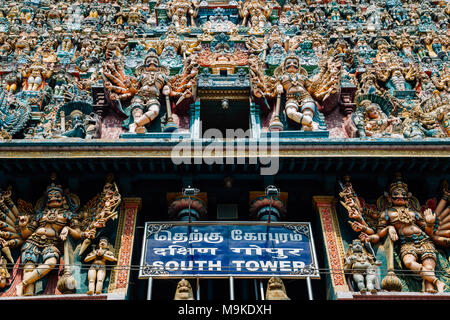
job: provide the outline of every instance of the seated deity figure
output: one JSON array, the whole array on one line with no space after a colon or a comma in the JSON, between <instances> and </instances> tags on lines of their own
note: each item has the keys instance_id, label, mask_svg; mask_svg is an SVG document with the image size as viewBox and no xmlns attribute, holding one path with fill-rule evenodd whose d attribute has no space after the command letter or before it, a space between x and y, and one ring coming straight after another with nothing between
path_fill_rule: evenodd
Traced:
<instances>
[{"instance_id":1,"label":"seated deity figure","mask_svg":"<svg viewBox=\"0 0 450 320\"><path fill-rule=\"evenodd\" d=\"M51 74L52 74L52 70L47 69L44 65L41 57L36 59L30 67L26 68L22 71L22 75L24 79L23 86L24 90L33 91L38 91L44 88L46 83L45 80L50 78Z\"/></svg>"},{"instance_id":2,"label":"seated deity figure","mask_svg":"<svg viewBox=\"0 0 450 320\"><path fill-rule=\"evenodd\" d=\"M252 27L258 27L263 28L266 24L268 19L272 12L273 6L270 2L258 0L247 0L243 3L239 1L239 15L243 18L242 25L246 27L247 23L252 21Z\"/></svg>"},{"instance_id":3,"label":"seated deity figure","mask_svg":"<svg viewBox=\"0 0 450 320\"><path fill-rule=\"evenodd\" d=\"M105 86L109 88L113 91L112 96L113 100L126 100L132 97L130 107L133 109L135 105L143 106L147 111L139 117L134 119L134 123L130 124L129 128L129 132L134 133L146 133L145 125L156 119L159 114L161 105L159 100L161 89L166 96L170 94L170 87L164 86L167 82L166 74L162 71L157 53L151 50L145 60L145 64L136 70L137 78L126 76L123 70L123 66L116 60L105 63L103 67L103 74L105 81ZM121 79L116 78L113 74L121 75Z\"/></svg>"},{"instance_id":4,"label":"seated deity figure","mask_svg":"<svg viewBox=\"0 0 450 320\"><path fill-rule=\"evenodd\" d=\"M360 102L358 107L356 111L353 115L353 120L358 130L358 135L361 137L378 137L387 136L391 135L392 127L394 125L401 119L393 117L388 117L383 111L379 105L369 100L364 100Z\"/></svg>"},{"instance_id":5,"label":"seated deity figure","mask_svg":"<svg viewBox=\"0 0 450 320\"><path fill-rule=\"evenodd\" d=\"M184 0L170 0L167 4L168 11L167 9L168 16L172 21L175 26L180 29L185 29L188 25L188 16L190 19L190 23L191 27L196 27L195 20L194 20L198 13L198 4L196 1Z\"/></svg>"},{"instance_id":6,"label":"seated deity figure","mask_svg":"<svg viewBox=\"0 0 450 320\"><path fill-rule=\"evenodd\" d=\"M286 101L285 110L287 117L298 123L307 131L317 130L319 126L318 122L313 121L314 116L318 111L315 101L310 94L307 89L311 86L311 82L308 78L307 72L300 66L300 62L298 57L294 55L288 55L285 60L283 66L285 73L280 76L276 91L280 94L284 92L286 93Z\"/></svg>"}]
</instances>

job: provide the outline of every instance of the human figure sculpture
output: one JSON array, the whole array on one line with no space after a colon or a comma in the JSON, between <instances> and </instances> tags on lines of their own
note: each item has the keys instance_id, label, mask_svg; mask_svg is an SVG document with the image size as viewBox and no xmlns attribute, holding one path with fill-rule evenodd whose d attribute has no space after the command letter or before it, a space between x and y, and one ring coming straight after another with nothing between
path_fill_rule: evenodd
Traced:
<instances>
[{"instance_id":1,"label":"human figure sculpture","mask_svg":"<svg viewBox=\"0 0 450 320\"><path fill-rule=\"evenodd\" d=\"M107 238L101 238L99 241L99 248L94 250L85 257L84 261L85 263L93 262L88 272L88 280L89 282L87 294L89 295L98 294L102 294L103 285L106 275L106 262L117 262L117 259L114 255L112 251L108 249L109 242Z\"/></svg>"},{"instance_id":2,"label":"human figure sculpture","mask_svg":"<svg viewBox=\"0 0 450 320\"><path fill-rule=\"evenodd\" d=\"M137 69L138 78L126 76L123 70L123 66L116 60L104 63L103 68L103 74L105 82L105 86L113 91L112 99L125 100L132 98L130 108L134 109L133 105L138 105L146 107L147 111L133 122L129 127L129 132L134 133L145 133L145 126L155 119L159 115L160 107L159 97L162 89L164 95L168 96L170 93L170 88L167 86L164 87L167 81L166 75L160 67L159 59L156 53L151 51L145 60L145 65Z\"/></svg>"},{"instance_id":3,"label":"human figure sculpture","mask_svg":"<svg viewBox=\"0 0 450 320\"><path fill-rule=\"evenodd\" d=\"M62 135L66 137L76 138L80 138L84 139L86 136L86 126L85 122L83 118L83 113L79 110L75 110L70 113L71 124L71 129L63 133Z\"/></svg>"},{"instance_id":4,"label":"human figure sculpture","mask_svg":"<svg viewBox=\"0 0 450 320\"><path fill-rule=\"evenodd\" d=\"M16 296L31 296L35 294L35 285L37 281L46 277L63 262L64 268L64 274L58 278L57 288L62 292L74 292L76 281L71 272L70 265L70 253L65 250L61 252L61 246L64 242L64 249L70 248L71 242L67 242L69 236L75 241L82 239L87 242L95 238L96 230L104 227L105 223L100 226L85 227L96 221L98 215L109 213L110 218L120 202L120 194L115 183L107 182L102 192L84 206L82 210L78 215L79 199L76 195L63 191L62 187L56 183L56 175L52 174L51 178L52 182L47 188L44 196L40 198L35 206L30 203L19 199L16 205L11 198L11 190L1 192L0 199L0 210L5 213L4 220L0 222L0 235L1 251L10 262L14 263L9 250L16 247L21 249L20 260L17 260L15 268L20 267L18 273L13 272ZM56 289L50 280L46 289Z\"/></svg>"},{"instance_id":5,"label":"human figure sculpture","mask_svg":"<svg viewBox=\"0 0 450 320\"><path fill-rule=\"evenodd\" d=\"M38 91L44 88L46 79L49 79L52 73L52 70L45 67L42 62L42 58L35 61L30 67L23 70L22 73L23 78L25 79L23 84L24 90L34 91Z\"/></svg>"},{"instance_id":6,"label":"human figure sculpture","mask_svg":"<svg viewBox=\"0 0 450 320\"><path fill-rule=\"evenodd\" d=\"M198 4L196 1L184 0L171 0L166 4L168 9L167 12L168 16L172 21L172 22L177 28L184 29L188 26L188 16L190 19L190 26L195 27L196 25L194 20L198 13Z\"/></svg>"},{"instance_id":7,"label":"human figure sculpture","mask_svg":"<svg viewBox=\"0 0 450 320\"><path fill-rule=\"evenodd\" d=\"M271 3L269 2L258 0L247 0L243 3L239 1L239 15L243 18L242 25L246 26L249 21L251 21L253 27L257 27L261 28L265 26L267 20L271 14L273 8Z\"/></svg>"},{"instance_id":8,"label":"human figure sculpture","mask_svg":"<svg viewBox=\"0 0 450 320\"><path fill-rule=\"evenodd\" d=\"M389 187L389 191L384 195L383 206L379 208L378 215L378 220L375 227L368 224L364 218L362 207L359 208L359 216L354 222L350 222L352 229L357 232L360 232L359 239L363 242L377 243L387 236L395 243L399 242L399 257L403 264L406 268L415 272L423 279L425 291L430 293L443 292L446 286L436 275L435 270L437 259L437 252L433 241L436 241L435 232L436 213L430 209L426 209L422 215L414 208L411 201L412 197L411 193L409 193L407 184L402 181L399 174L396 179ZM345 186L347 190L346 195L356 197L350 183Z\"/></svg>"},{"instance_id":9,"label":"human figure sculpture","mask_svg":"<svg viewBox=\"0 0 450 320\"><path fill-rule=\"evenodd\" d=\"M277 86L277 93L286 93L286 99L285 112L288 117L298 123L308 131L317 130L319 126L318 122L313 121L314 115L318 112L317 107L313 99L307 89L311 86L311 82L307 77L307 72L300 66L300 62L297 56L291 55L285 58L283 66L286 73L279 78L279 83Z\"/></svg>"},{"instance_id":10,"label":"human figure sculpture","mask_svg":"<svg viewBox=\"0 0 450 320\"><path fill-rule=\"evenodd\" d=\"M383 111L379 105L369 100L364 100L360 102L358 107L356 111L353 115L353 120L358 130L358 135L361 137L379 137L386 136L390 135L389 130L392 124L393 124L401 120L396 117L388 117Z\"/></svg>"},{"instance_id":11,"label":"human figure sculpture","mask_svg":"<svg viewBox=\"0 0 450 320\"><path fill-rule=\"evenodd\" d=\"M348 252L344 262L344 269L352 274L353 281L356 283L357 287L362 294L368 291L372 293L377 293L377 280L376 267L382 264L380 262L375 260L375 259L372 255L367 253L362 244L360 240L356 239L349 246Z\"/></svg>"},{"instance_id":12,"label":"human figure sculpture","mask_svg":"<svg viewBox=\"0 0 450 320\"><path fill-rule=\"evenodd\" d=\"M33 295L35 282L44 277L58 265L61 253L57 247L59 242L65 240L69 234L75 239L80 239L87 236L80 231L80 222L75 213L72 201L68 195L64 193L60 186L53 183L47 188L45 200L33 219L25 215L20 217L18 225L25 242L22 247L21 252L22 263L24 264L23 276L23 280L17 287L17 296L26 295Z\"/></svg>"}]
</instances>

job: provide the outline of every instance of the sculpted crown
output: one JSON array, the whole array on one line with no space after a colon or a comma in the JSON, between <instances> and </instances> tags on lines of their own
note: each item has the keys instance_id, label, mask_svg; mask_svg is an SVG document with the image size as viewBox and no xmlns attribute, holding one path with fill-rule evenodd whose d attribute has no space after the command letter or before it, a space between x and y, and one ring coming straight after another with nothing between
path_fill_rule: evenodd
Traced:
<instances>
[{"instance_id":1,"label":"sculpted crown","mask_svg":"<svg viewBox=\"0 0 450 320\"><path fill-rule=\"evenodd\" d=\"M393 189L397 188L401 188L405 190L406 191L408 191L408 187L407 183L406 183L402 181L402 177L400 173L396 173L396 176L393 182L390 185L389 190L391 193Z\"/></svg>"},{"instance_id":2,"label":"sculpted crown","mask_svg":"<svg viewBox=\"0 0 450 320\"><path fill-rule=\"evenodd\" d=\"M56 190L61 192L62 194L63 192L63 190L61 185L57 183L57 177L55 173L52 173L50 177L51 183L47 188L46 191L46 193Z\"/></svg>"},{"instance_id":3,"label":"sculpted crown","mask_svg":"<svg viewBox=\"0 0 450 320\"><path fill-rule=\"evenodd\" d=\"M147 64L147 63L150 58L156 58L158 61L159 63L159 57L155 50L154 49L150 49L148 54L147 55L145 59L145 64Z\"/></svg>"}]
</instances>

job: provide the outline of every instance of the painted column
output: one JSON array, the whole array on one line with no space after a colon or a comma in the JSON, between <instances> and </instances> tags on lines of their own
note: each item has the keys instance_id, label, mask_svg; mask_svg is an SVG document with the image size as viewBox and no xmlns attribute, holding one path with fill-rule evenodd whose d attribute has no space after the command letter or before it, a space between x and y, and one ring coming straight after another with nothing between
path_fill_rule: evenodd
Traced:
<instances>
[{"instance_id":1,"label":"painted column","mask_svg":"<svg viewBox=\"0 0 450 320\"><path fill-rule=\"evenodd\" d=\"M120 213L118 233L116 239L115 248L119 248L117 264L111 275L110 285L107 293L114 293L126 296L130 279L130 271L135 231L137 213L141 205L141 198L123 198Z\"/></svg>"},{"instance_id":2,"label":"painted column","mask_svg":"<svg viewBox=\"0 0 450 320\"><path fill-rule=\"evenodd\" d=\"M320 217L320 219L325 247L327 263L331 273L329 275L334 293L339 292L348 292L349 290L343 270L344 270L343 260L345 256L345 252L337 217L336 211L336 207L337 200L332 196L313 196L313 203Z\"/></svg>"}]
</instances>

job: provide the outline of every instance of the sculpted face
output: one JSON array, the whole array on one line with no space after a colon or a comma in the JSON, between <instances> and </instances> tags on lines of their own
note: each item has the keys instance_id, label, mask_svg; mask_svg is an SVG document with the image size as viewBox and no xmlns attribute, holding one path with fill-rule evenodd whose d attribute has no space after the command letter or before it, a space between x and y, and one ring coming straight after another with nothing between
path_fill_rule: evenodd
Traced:
<instances>
[{"instance_id":1,"label":"sculpted face","mask_svg":"<svg viewBox=\"0 0 450 320\"><path fill-rule=\"evenodd\" d=\"M47 206L50 208L58 208L62 207L64 200L64 198L62 194L59 190L52 190L50 191L49 191L47 196L48 198L47 202Z\"/></svg>"},{"instance_id":2,"label":"sculpted face","mask_svg":"<svg viewBox=\"0 0 450 320\"><path fill-rule=\"evenodd\" d=\"M397 206L406 206L408 203L408 192L404 188L398 187L396 188L394 188L391 192L392 203Z\"/></svg>"},{"instance_id":3,"label":"sculpted face","mask_svg":"<svg viewBox=\"0 0 450 320\"><path fill-rule=\"evenodd\" d=\"M291 72L297 72L299 69L299 61L297 59L291 58L287 58L285 62L285 67L286 71Z\"/></svg>"},{"instance_id":4,"label":"sculpted face","mask_svg":"<svg viewBox=\"0 0 450 320\"><path fill-rule=\"evenodd\" d=\"M363 249L362 245L360 241L354 241L352 245L352 251L355 252L359 253L363 251Z\"/></svg>"},{"instance_id":5,"label":"sculpted face","mask_svg":"<svg viewBox=\"0 0 450 320\"><path fill-rule=\"evenodd\" d=\"M370 105L367 109L367 113L370 119L376 119L380 118L380 115L376 106L374 105Z\"/></svg>"},{"instance_id":6,"label":"sculpted face","mask_svg":"<svg viewBox=\"0 0 450 320\"><path fill-rule=\"evenodd\" d=\"M99 248L104 249L106 249L108 245L108 241L105 239L101 239L103 240L100 240L99 244Z\"/></svg>"},{"instance_id":7,"label":"sculpted face","mask_svg":"<svg viewBox=\"0 0 450 320\"><path fill-rule=\"evenodd\" d=\"M159 61L157 57L149 57L146 62L148 70L156 70L159 66Z\"/></svg>"},{"instance_id":8,"label":"sculpted face","mask_svg":"<svg viewBox=\"0 0 450 320\"><path fill-rule=\"evenodd\" d=\"M175 294L174 300L194 300L192 287L191 286L188 280L182 280L178 282L177 288Z\"/></svg>"}]
</instances>

